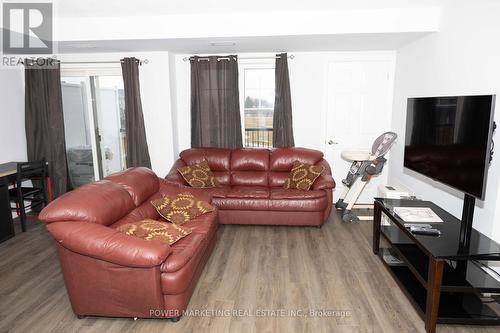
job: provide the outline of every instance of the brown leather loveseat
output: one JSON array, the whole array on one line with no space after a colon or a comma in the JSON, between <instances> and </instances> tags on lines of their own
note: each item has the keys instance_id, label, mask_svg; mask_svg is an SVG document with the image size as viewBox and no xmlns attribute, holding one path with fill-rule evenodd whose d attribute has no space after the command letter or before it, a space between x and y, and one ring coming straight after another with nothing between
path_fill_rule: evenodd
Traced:
<instances>
[{"instance_id":1,"label":"brown leather loveseat","mask_svg":"<svg viewBox=\"0 0 500 333\"><path fill-rule=\"evenodd\" d=\"M133 168L111 176L102 181L86 185L66 194L54 201L40 213L39 220L48 223L47 228L55 239L66 286L74 313L80 316L90 315L116 317L157 317L178 319L186 308L200 275L215 245L217 225L217 211L202 215L183 225L193 230L191 234L171 245L130 236L115 230L120 225L149 218L159 220L160 216L150 202L163 194L170 195L188 191L206 200L211 200L195 189L180 189L157 177L151 170L144 168Z\"/></svg>"},{"instance_id":2,"label":"brown leather loveseat","mask_svg":"<svg viewBox=\"0 0 500 333\"><path fill-rule=\"evenodd\" d=\"M330 214L333 200L332 195L332 190L335 186L329 165L323 158L323 153L319 151L305 148L286 148L266 149L246 148L242 149L194 148L182 152L165 179L180 186L189 186L179 173L177 169L184 166L199 163L205 158L208 162L209 166L221 186L216 188L201 189L213 196L212 203L219 208L219 224L254 224L304 226L320 226L326 221ZM321 176L313 183L312 188L308 191L283 189L284 183L290 172L295 161L315 165L322 165L325 169Z\"/></svg>"}]
</instances>

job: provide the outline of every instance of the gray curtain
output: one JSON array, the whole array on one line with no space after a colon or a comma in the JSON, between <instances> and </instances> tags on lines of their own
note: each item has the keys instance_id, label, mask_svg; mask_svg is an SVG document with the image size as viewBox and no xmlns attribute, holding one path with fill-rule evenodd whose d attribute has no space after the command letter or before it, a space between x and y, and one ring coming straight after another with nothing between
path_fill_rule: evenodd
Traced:
<instances>
[{"instance_id":1,"label":"gray curtain","mask_svg":"<svg viewBox=\"0 0 500 333\"><path fill-rule=\"evenodd\" d=\"M191 68L191 147L241 148L242 144L241 119L240 115L238 81L238 65L236 55L221 57L216 56L204 57L194 57L190 58Z\"/></svg>"},{"instance_id":2,"label":"gray curtain","mask_svg":"<svg viewBox=\"0 0 500 333\"><path fill-rule=\"evenodd\" d=\"M124 85L125 105L126 139L127 150L126 155L127 167L144 167L151 168L151 162L147 143L146 136L140 92L139 75L139 60L135 58L123 58L121 62Z\"/></svg>"},{"instance_id":3,"label":"gray curtain","mask_svg":"<svg viewBox=\"0 0 500 333\"><path fill-rule=\"evenodd\" d=\"M51 179L53 195L57 197L66 192L68 188L68 174L66 154L64 122L61 85L60 68L59 62L51 60L50 65L45 67L41 67L26 58L25 63L25 123L28 161L36 161L44 159L49 163L48 170Z\"/></svg>"},{"instance_id":4,"label":"gray curtain","mask_svg":"<svg viewBox=\"0 0 500 333\"><path fill-rule=\"evenodd\" d=\"M292 111L291 98L287 57L287 53L284 53L277 55L275 67L275 101L273 119L273 147L294 147L294 142L292 120Z\"/></svg>"}]
</instances>

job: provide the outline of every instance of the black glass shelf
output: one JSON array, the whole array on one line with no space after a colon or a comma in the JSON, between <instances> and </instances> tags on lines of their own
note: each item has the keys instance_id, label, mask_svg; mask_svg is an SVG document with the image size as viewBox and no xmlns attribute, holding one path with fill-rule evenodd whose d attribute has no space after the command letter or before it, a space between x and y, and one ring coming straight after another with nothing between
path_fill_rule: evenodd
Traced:
<instances>
[{"instance_id":1,"label":"black glass shelf","mask_svg":"<svg viewBox=\"0 0 500 333\"><path fill-rule=\"evenodd\" d=\"M444 266L441 290L447 292L500 292L500 282L491 276L486 272L476 263L470 260L458 260L456 261L446 262ZM381 249L383 255L390 251L398 258L404 261L406 266L410 269L424 288L426 288L427 280L429 259L415 244L393 244L391 249Z\"/></svg>"},{"instance_id":2,"label":"black glass shelf","mask_svg":"<svg viewBox=\"0 0 500 333\"><path fill-rule=\"evenodd\" d=\"M438 323L449 324L460 324L464 323L473 324L499 324L500 320L497 314L474 293L463 293L441 292L438 314ZM386 262L386 265L402 289L404 293L408 295L410 300L420 315L424 317L427 295L426 290L419 282L415 276L408 267L399 265L390 266Z\"/></svg>"},{"instance_id":3,"label":"black glass shelf","mask_svg":"<svg viewBox=\"0 0 500 333\"><path fill-rule=\"evenodd\" d=\"M415 243L428 255L441 259L455 259L476 257L477 259L500 260L500 245L477 231L473 229L471 234L470 245L467 249L461 249L459 239L460 233L461 221L440 207L429 201L413 200L385 199L377 198L374 200L381 205L383 212L391 216L391 220L396 224L398 228L393 228L400 231L386 230L387 226L382 226L382 232L386 231L388 237L399 243ZM430 208L444 221L439 223L429 223L435 228L440 230L442 234L438 237L423 235L413 235L403 227L405 222L397 215L393 211L394 207L423 207ZM401 241L396 240L401 237Z\"/></svg>"}]
</instances>

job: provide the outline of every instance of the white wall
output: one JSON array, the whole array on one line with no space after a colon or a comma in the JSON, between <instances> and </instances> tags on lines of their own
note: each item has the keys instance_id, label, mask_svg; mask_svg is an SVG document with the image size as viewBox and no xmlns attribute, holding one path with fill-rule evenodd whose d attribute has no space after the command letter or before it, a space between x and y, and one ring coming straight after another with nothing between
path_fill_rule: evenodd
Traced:
<instances>
[{"instance_id":1,"label":"white wall","mask_svg":"<svg viewBox=\"0 0 500 333\"><path fill-rule=\"evenodd\" d=\"M15 161L25 161L27 157L24 116L24 73L22 68L10 69L2 68L0 71L0 99L1 103L0 110L0 163Z\"/></svg>"},{"instance_id":2,"label":"white wall","mask_svg":"<svg viewBox=\"0 0 500 333\"><path fill-rule=\"evenodd\" d=\"M361 56L366 57L385 54L393 54L393 51L353 52L288 52L295 57L288 60L292 100L293 121L295 145L324 151L326 135L328 98L328 63L342 59L357 59ZM176 93L176 105L173 109L177 120L178 146L174 149L176 153L190 147L190 64L182 59L190 55L175 55ZM251 57L274 56L274 52L267 54L238 54L242 57Z\"/></svg>"},{"instance_id":3,"label":"white wall","mask_svg":"<svg viewBox=\"0 0 500 333\"><path fill-rule=\"evenodd\" d=\"M78 62L87 61L117 61L126 56L149 60L148 64L140 66L141 97L148 145L153 170L159 176L163 177L168 173L174 160L172 119L171 108L170 89L169 56L168 52L135 52L130 54L118 53L80 54L65 54L60 56L62 61ZM63 68L74 67L91 66L93 65L63 65ZM101 66L113 66L120 67L119 62L115 65L98 65Z\"/></svg>"},{"instance_id":4,"label":"white wall","mask_svg":"<svg viewBox=\"0 0 500 333\"><path fill-rule=\"evenodd\" d=\"M163 177L168 173L174 161L173 142L173 134L170 91L169 68L169 56L168 52L155 52L153 53L140 54L135 57L143 57L149 60L149 64L141 66L141 93L143 110L149 150L152 164L152 169L156 172L158 176Z\"/></svg>"},{"instance_id":5,"label":"white wall","mask_svg":"<svg viewBox=\"0 0 500 333\"><path fill-rule=\"evenodd\" d=\"M393 129L400 134L405 132L406 103L407 97L422 96L480 94L500 94L500 45L497 40L500 35L500 22L497 17L500 12L500 2L493 0L472 1L462 0L444 0L441 13L440 31L425 37L398 50L397 58L393 112ZM404 138L401 139L393 151L390 161L389 177L393 182L403 184L424 199L431 200L444 207L458 217L461 217L462 195L447 188L403 169L403 158ZM498 190L500 183L500 155L498 151L489 169L486 200L477 202L474 223L474 228L500 242L500 196ZM495 119L500 123L500 110L497 109ZM496 140L498 143L499 137L497 132Z\"/></svg>"}]
</instances>

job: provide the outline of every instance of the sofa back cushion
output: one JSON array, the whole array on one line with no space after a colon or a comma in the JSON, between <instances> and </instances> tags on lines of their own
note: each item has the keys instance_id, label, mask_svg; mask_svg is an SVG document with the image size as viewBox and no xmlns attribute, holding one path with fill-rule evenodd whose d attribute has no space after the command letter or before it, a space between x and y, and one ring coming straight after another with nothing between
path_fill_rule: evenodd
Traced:
<instances>
[{"instance_id":1,"label":"sofa back cushion","mask_svg":"<svg viewBox=\"0 0 500 333\"><path fill-rule=\"evenodd\" d=\"M298 161L302 163L314 165L323 160L323 154L321 151L304 148L278 148L270 151L269 187L283 187L289 175L294 163Z\"/></svg>"},{"instance_id":2,"label":"sofa back cushion","mask_svg":"<svg viewBox=\"0 0 500 333\"><path fill-rule=\"evenodd\" d=\"M240 186L259 186L282 187L296 161L307 164L315 165L323 160L323 154L321 151L304 148L293 148L282 148L268 149L252 148L234 149L236 150L213 148L194 148L183 151L180 155L180 159L187 165L192 165L201 161L205 158L208 162L211 169L221 185Z\"/></svg>"},{"instance_id":3,"label":"sofa back cushion","mask_svg":"<svg viewBox=\"0 0 500 333\"><path fill-rule=\"evenodd\" d=\"M231 170L231 177L230 184L233 186L239 185L250 186L268 186L269 155L269 149L245 148L243 149L237 149L232 151L230 168Z\"/></svg>"},{"instance_id":4,"label":"sofa back cushion","mask_svg":"<svg viewBox=\"0 0 500 333\"><path fill-rule=\"evenodd\" d=\"M323 153L320 151L310 149L302 148L279 148L271 151L270 156L270 171L279 172L290 172L295 162L298 161L302 163L309 164L313 165L319 162L323 157Z\"/></svg>"},{"instance_id":5,"label":"sofa back cushion","mask_svg":"<svg viewBox=\"0 0 500 333\"><path fill-rule=\"evenodd\" d=\"M212 148L193 148L185 150L180 153L180 159L184 161L186 165L193 165L199 163L205 159L206 159L210 168L220 185L230 185L230 165L231 151L230 149Z\"/></svg>"},{"instance_id":6,"label":"sofa back cushion","mask_svg":"<svg viewBox=\"0 0 500 333\"><path fill-rule=\"evenodd\" d=\"M136 208L136 206L129 192L122 186L107 180L97 182L85 185L65 194L49 204L39 215L39 219L44 222L71 221L81 221L95 223L107 226L113 223L123 217Z\"/></svg>"},{"instance_id":7,"label":"sofa back cushion","mask_svg":"<svg viewBox=\"0 0 500 333\"><path fill-rule=\"evenodd\" d=\"M108 180L125 188L132 198L136 207L138 207L145 201L159 190L159 180L156 174L150 169L143 167L137 167L133 168L130 168L124 171L116 173L106 178Z\"/></svg>"}]
</instances>

